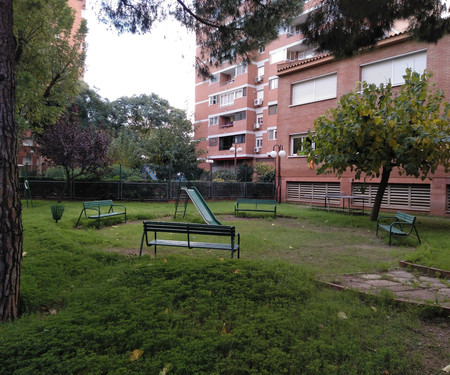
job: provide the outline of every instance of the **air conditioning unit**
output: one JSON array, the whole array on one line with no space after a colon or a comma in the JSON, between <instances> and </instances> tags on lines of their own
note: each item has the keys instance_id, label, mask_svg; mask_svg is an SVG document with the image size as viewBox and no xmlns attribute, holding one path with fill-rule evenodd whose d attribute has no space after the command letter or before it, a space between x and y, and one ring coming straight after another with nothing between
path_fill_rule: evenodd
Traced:
<instances>
[{"instance_id":1,"label":"air conditioning unit","mask_svg":"<svg viewBox=\"0 0 450 375\"><path fill-rule=\"evenodd\" d=\"M258 98L254 100L254 105L257 106L261 106L263 102L263 99L262 98Z\"/></svg>"},{"instance_id":2,"label":"air conditioning unit","mask_svg":"<svg viewBox=\"0 0 450 375\"><path fill-rule=\"evenodd\" d=\"M261 149L260 147L254 147L254 153L260 153Z\"/></svg>"},{"instance_id":3,"label":"air conditioning unit","mask_svg":"<svg viewBox=\"0 0 450 375\"><path fill-rule=\"evenodd\" d=\"M255 123L254 125L254 129L257 130L259 130L261 128L261 124L259 123Z\"/></svg>"},{"instance_id":4,"label":"air conditioning unit","mask_svg":"<svg viewBox=\"0 0 450 375\"><path fill-rule=\"evenodd\" d=\"M258 83L263 81L264 76L263 75L255 77L255 83Z\"/></svg>"}]
</instances>

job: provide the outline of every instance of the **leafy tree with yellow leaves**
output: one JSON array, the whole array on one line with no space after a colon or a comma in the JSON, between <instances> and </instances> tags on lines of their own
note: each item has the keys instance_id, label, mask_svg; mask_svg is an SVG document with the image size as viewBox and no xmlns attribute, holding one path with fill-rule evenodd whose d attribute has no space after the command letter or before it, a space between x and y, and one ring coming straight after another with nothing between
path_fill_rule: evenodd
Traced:
<instances>
[{"instance_id":1,"label":"leafy tree with yellow leaves","mask_svg":"<svg viewBox=\"0 0 450 375\"><path fill-rule=\"evenodd\" d=\"M389 83L378 86L364 82L354 91L342 96L336 108L331 109L315 121L314 132L310 132L310 136L315 144L315 150L310 146L310 159L319 165L317 174L334 173L339 177L348 170L355 172L355 179L381 177L379 186L371 214L371 220L377 219L383 196L392 171L397 167L398 173L425 179L428 174L436 172L438 167L442 166L446 172L450 170L450 104L444 101L444 93L436 88L430 80L432 73L428 71L421 75L408 69L404 77L405 83L397 90Z\"/></svg>"}]
</instances>

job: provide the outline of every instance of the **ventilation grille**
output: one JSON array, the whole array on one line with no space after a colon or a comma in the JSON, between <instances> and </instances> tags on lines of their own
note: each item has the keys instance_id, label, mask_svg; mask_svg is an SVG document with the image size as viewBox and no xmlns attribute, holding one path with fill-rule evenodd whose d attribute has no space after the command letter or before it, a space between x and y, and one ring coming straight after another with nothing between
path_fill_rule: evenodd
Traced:
<instances>
[{"instance_id":1,"label":"ventilation grille","mask_svg":"<svg viewBox=\"0 0 450 375\"><path fill-rule=\"evenodd\" d=\"M340 183L297 182L287 182L287 201L301 201L311 203L309 202L323 202L323 198L315 198L311 201L311 196L323 195L328 194L333 194L340 195ZM339 204L340 202L339 198L333 199L329 199L331 204Z\"/></svg>"},{"instance_id":2,"label":"ventilation grille","mask_svg":"<svg viewBox=\"0 0 450 375\"><path fill-rule=\"evenodd\" d=\"M447 185L447 202L446 213L450 213L450 185Z\"/></svg>"},{"instance_id":3,"label":"ventilation grille","mask_svg":"<svg viewBox=\"0 0 450 375\"><path fill-rule=\"evenodd\" d=\"M401 209L408 209L420 211L430 211L430 185L426 184L389 184L386 189L382 202L382 208ZM368 198L365 203L371 206L374 204L378 188L378 184L353 184L353 195L363 195ZM358 205L359 201L355 201L354 204Z\"/></svg>"}]
</instances>

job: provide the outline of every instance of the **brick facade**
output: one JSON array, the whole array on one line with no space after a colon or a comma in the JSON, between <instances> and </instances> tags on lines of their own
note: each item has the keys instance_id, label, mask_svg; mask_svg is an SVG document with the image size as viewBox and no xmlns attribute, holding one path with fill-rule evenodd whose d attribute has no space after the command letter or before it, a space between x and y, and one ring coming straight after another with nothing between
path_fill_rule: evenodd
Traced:
<instances>
[{"instance_id":1,"label":"brick facade","mask_svg":"<svg viewBox=\"0 0 450 375\"><path fill-rule=\"evenodd\" d=\"M234 154L229 151L230 140L236 141L243 150L237 155L237 163L253 163L258 161L274 163L269 154L274 149L279 150L280 146L286 151L288 156L281 159L281 201L288 201L287 185L291 183L337 183L341 193L351 194L354 182L352 173L345 173L340 180L331 175L318 175L308 164L305 156L292 156L291 143L290 139L292 135L305 133L312 128L314 120L330 108L336 106L339 97L355 88L357 82L361 80L361 65L419 51L426 51L426 68L434 73L433 81L450 97L450 36L446 36L436 44L419 43L410 39L406 33L394 34L380 42L377 48L348 59L336 60L330 54L314 55L301 44L302 37L294 31L281 32L278 39L266 46L264 50L256 51L252 62L247 66L247 70L243 73L238 64L221 66L211 71L216 75L217 81L196 77L195 121L197 128L194 138L203 139L198 146L207 152L207 158L213 160L213 170L224 168L232 168L234 164ZM447 215L450 211L449 196L450 176L441 169L425 181L392 173L389 183L394 184L429 186L429 203L424 211L438 215ZM295 106L291 105L293 83L328 75L336 73L336 94L334 98ZM238 97L231 103L224 105L219 101L222 96L240 89L245 89L245 96ZM245 119L232 121L233 115L241 112L245 112ZM271 85L271 80L278 78L277 88ZM262 67L264 67L264 77L257 79ZM255 101L259 96L263 96L262 105ZM275 105L277 110L275 114L270 114ZM209 171L209 167L205 162L202 167ZM300 17L294 22L302 22ZM272 137L276 129L276 139ZM308 5L313 6L312 0Z\"/></svg>"}]
</instances>

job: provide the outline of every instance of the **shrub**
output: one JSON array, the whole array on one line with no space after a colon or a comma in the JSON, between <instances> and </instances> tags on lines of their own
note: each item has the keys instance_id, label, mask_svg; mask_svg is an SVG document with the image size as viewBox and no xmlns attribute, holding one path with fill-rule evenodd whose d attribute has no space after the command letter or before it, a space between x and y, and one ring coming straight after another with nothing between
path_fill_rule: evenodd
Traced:
<instances>
[{"instance_id":1,"label":"shrub","mask_svg":"<svg viewBox=\"0 0 450 375\"><path fill-rule=\"evenodd\" d=\"M237 172L237 181L241 182L252 181L254 172L253 166L246 164L242 164L238 167Z\"/></svg>"},{"instance_id":2,"label":"shrub","mask_svg":"<svg viewBox=\"0 0 450 375\"><path fill-rule=\"evenodd\" d=\"M275 178L274 169L273 165L271 164L266 163L262 162L256 162L254 166L254 171L256 175L256 180L259 182L273 182Z\"/></svg>"}]
</instances>

